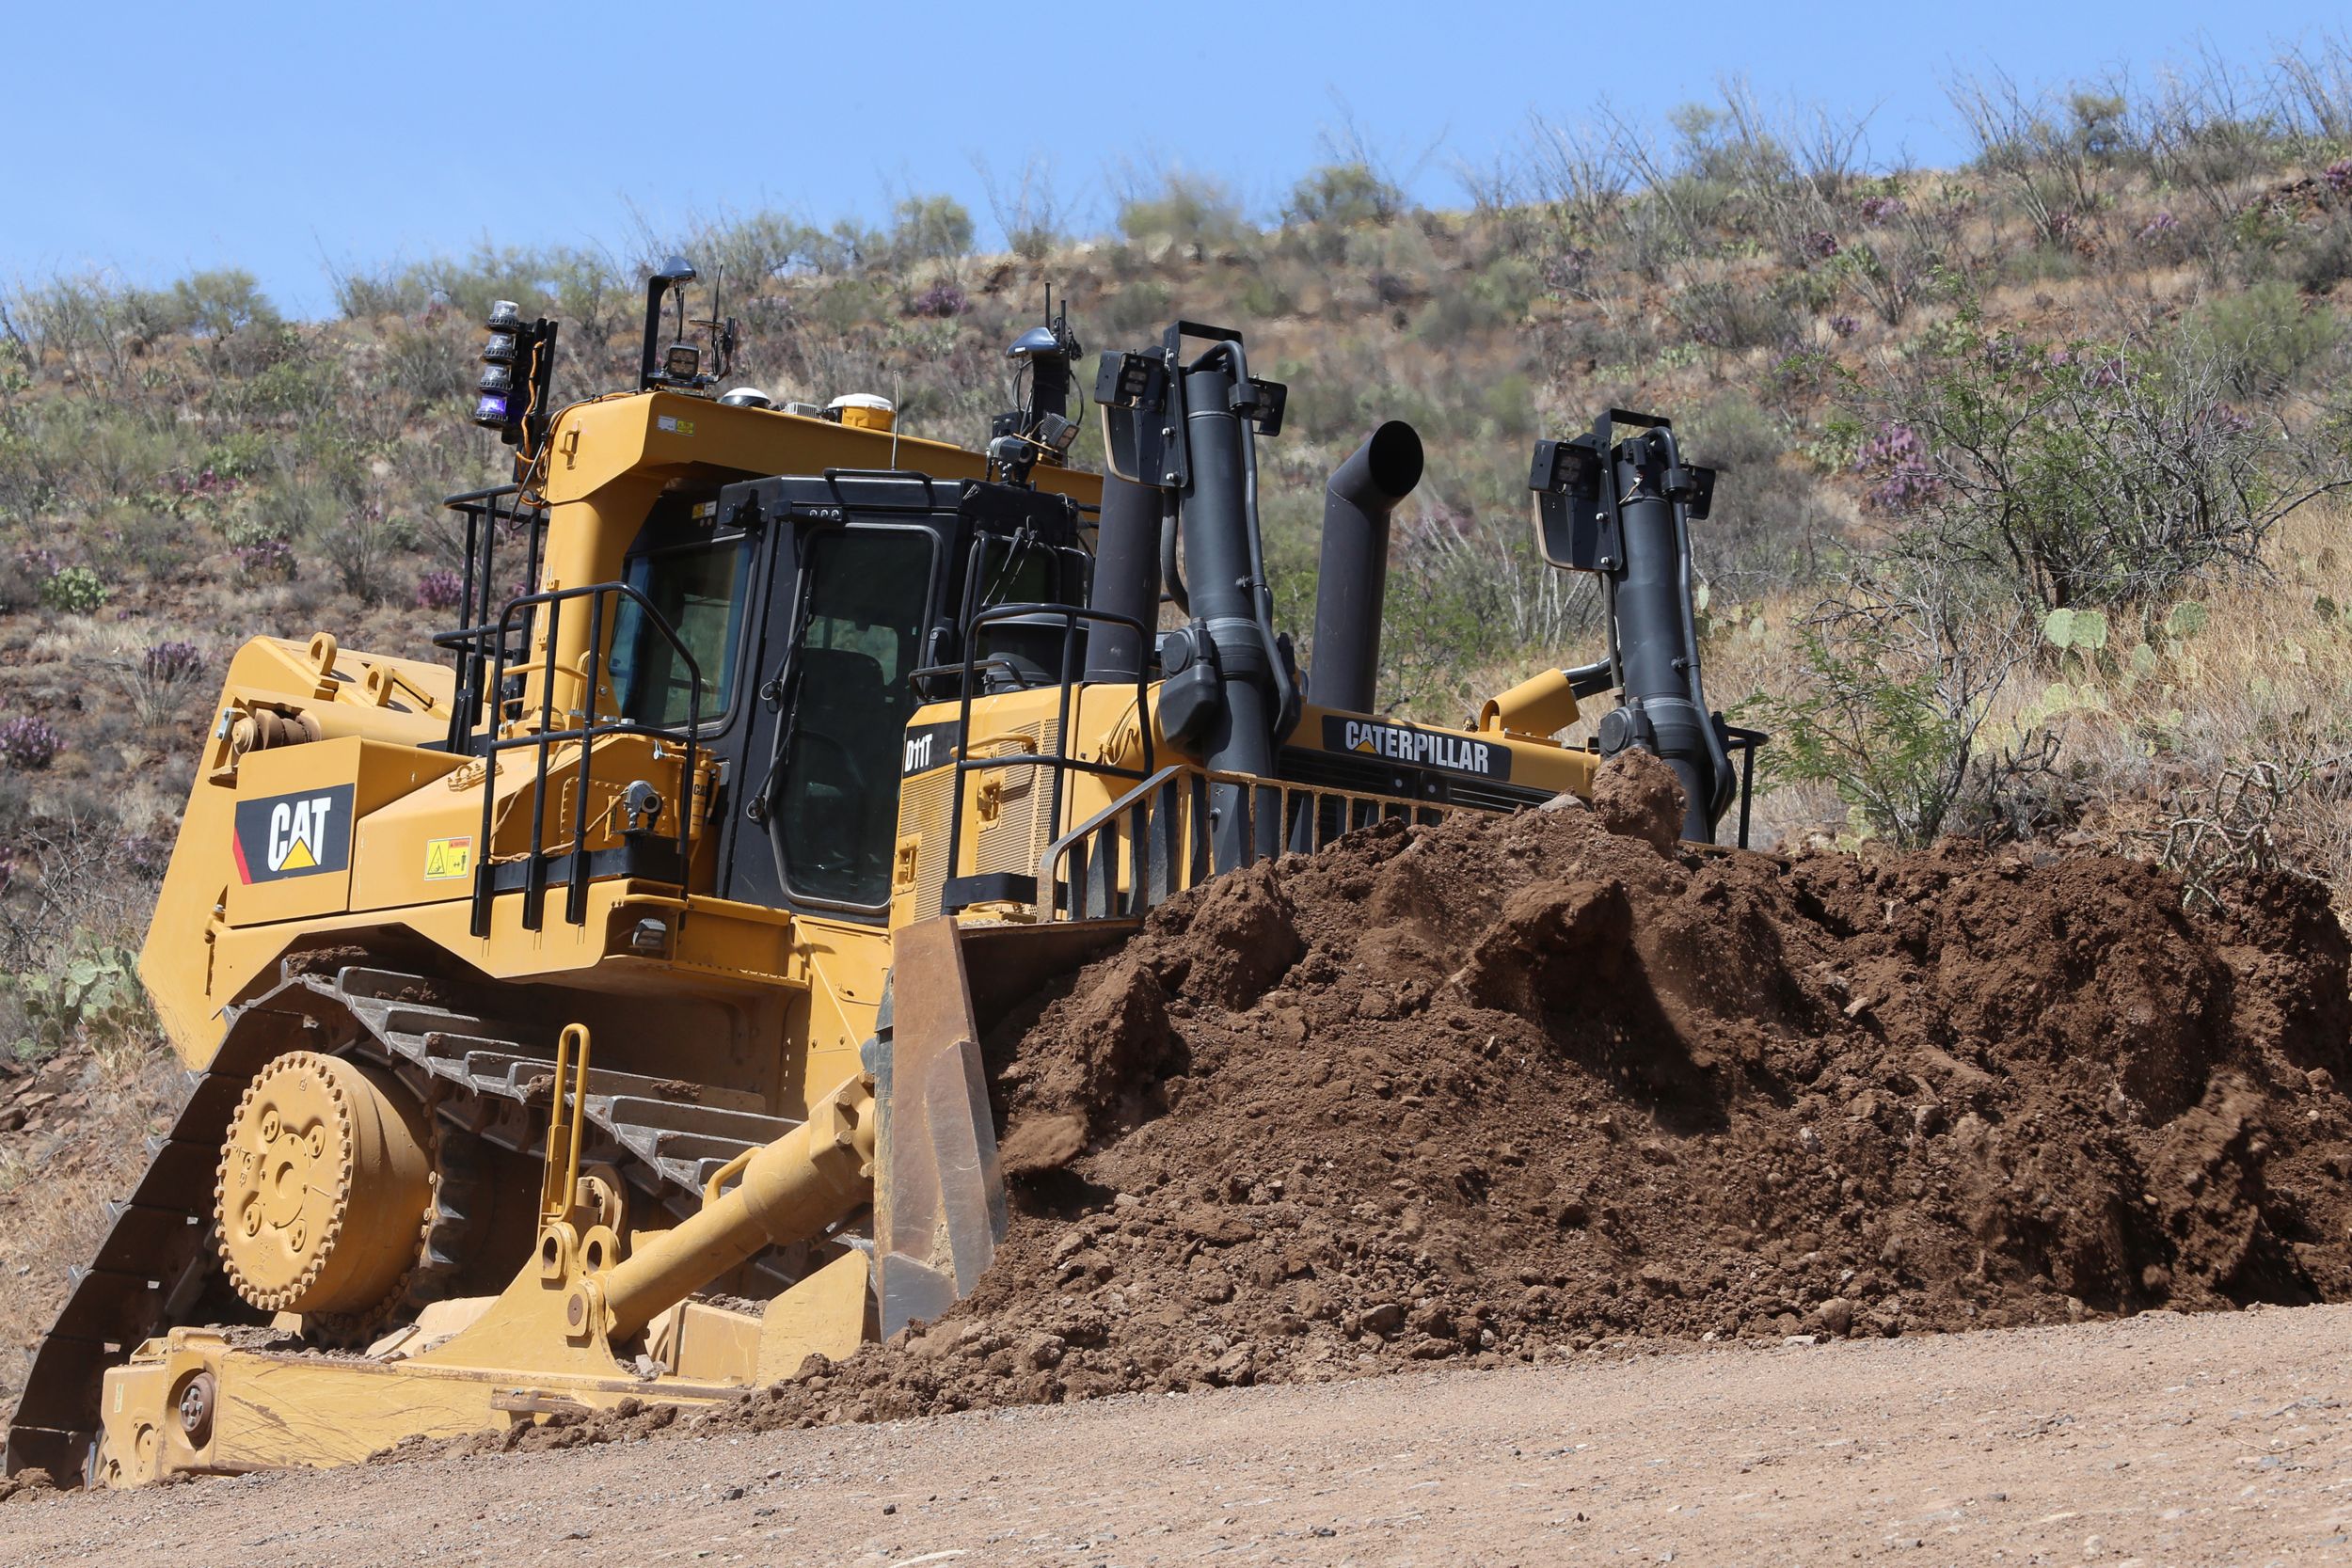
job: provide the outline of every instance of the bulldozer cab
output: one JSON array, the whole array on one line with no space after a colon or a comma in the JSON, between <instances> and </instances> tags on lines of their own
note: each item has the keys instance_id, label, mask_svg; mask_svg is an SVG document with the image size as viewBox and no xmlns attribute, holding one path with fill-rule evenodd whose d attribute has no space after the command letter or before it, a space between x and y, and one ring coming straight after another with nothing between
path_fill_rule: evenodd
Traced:
<instances>
[{"instance_id":1,"label":"bulldozer cab","mask_svg":"<svg viewBox=\"0 0 2352 1568\"><path fill-rule=\"evenodd\" d=\"M733 783L720 832L716 894L727 899L879 925L887 923L908 721L921 705L957 698L968 675L993 690L1057 680L1060 657L1039 643L1061 631L992 624L985 650L968 648L966 630L984 611L1012 603L1083 604L1088 578L1080 506L1063 496L986 482L882 472L771 477L724 486L707 501L657 509L628 555L624 578L638 593L617 621L611 662L615 702L629 720L683 729L694 696L681 644L702 673L703 740Z\"/></svg>"}]
</instances>

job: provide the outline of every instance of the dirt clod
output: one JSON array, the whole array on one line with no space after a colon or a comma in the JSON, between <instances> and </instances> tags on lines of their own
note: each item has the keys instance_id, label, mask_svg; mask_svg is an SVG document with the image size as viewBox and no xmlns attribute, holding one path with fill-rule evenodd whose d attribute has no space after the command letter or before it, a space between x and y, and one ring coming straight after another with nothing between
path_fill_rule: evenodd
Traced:
<instances>
[{"instance_id":1,"label":"dirt clod","mask_svg":"<svg viewBox=\"0 0 2352 1568\"><path fill-rule=\"evenodd\" d=\"M1686 814L1686 797L1680 782L1667 764L1650 752L1635 750L1622 752L1603 764L1596 775L1593 800L1595 810L1606 831L1647 842L1661 854L1671 853L1679 839Z\"/></svg>"}]
</instances>

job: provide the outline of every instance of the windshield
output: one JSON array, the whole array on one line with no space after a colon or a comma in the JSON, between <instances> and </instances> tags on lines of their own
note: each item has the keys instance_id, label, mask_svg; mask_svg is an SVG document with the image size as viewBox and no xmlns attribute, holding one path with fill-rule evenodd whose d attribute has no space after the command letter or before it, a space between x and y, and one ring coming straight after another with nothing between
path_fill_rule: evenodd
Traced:
<instances>
[{"instance_id":1,"label":"windshield","mask_svg":"<svg viewBox=\"0 0 2352 1568\"><path fill-rule=\"evenodd\" d=\"M700 713L706 721L723 716L730 706L744 614L743 577L747 570L751 541L742 536L668 549L634 559L626 578L668 623L698 666L703 687ZM668 727L689 722L692 699L691 675L670 643L633 600L622 599L609 664L612 685L623 715L643 724Z\"/></svg>"},{"instance_id":2,"label":"windshield","mask_svg":"<svg viewBox=\"0 0 2352 1568\"><path fill-rule=\"evenodd\" d=\"M897 820L901 740L916 700L908 678L918 659L929 597L933 545L927 531L855 527L815 535L804 553L805 619L794 659L793 697L774 813L787 887L801 898L869 910L887 906Z\"/></svg>"}]
</instances>

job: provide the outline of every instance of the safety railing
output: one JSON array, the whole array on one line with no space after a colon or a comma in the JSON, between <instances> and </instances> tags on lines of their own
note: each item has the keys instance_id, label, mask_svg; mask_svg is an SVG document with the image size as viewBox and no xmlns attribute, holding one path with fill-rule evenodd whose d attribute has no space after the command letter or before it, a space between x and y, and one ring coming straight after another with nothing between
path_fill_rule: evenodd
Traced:
<instances>
[{"instance_id":1,"label":"safety railing","mask_svg":"<svg viewBox=\"0 0 2352 1568\"><path fill-rule=\"evenodd\" d=\"M966 784L970 772L1021 767L1047 769L1049 784L1046 821L1057 832L1062 822L1066 777L1073 771L1140 782L1153 773L1153 754L1147 679L1139 669L1134 681L1135 709L1141 734L1141 768L1127 768L1097 758L1082 758L1069 752L1072 711L1080 691L1081 627L1096 624L1131 628L1140 641L1149 641L1149 629L1134 617L1075 605L1017 602L994 607L974 616L966 631L960 684L960 707L943 912L953 912L978 902L1033 903L1039 895L1035 879L1011 872L960 875ZM982 630L993 623L1058 619L1062 628L1054 750L977 756L971 738L973 705L982 669L1010 661L979 653Z\"/></svg>"},{"instance_id":2,"label":"safety railing","mask_svg":"<svg viewBox=\"0 0 2352 1568\"><path fill-rule=\"evenodd\" d=\"M587 883L599 868L587 845L595 742L608 736L635 735L681 745L674 879L683 890L692 854L698 741L702 721L704 687L698 664L674 627L636 588L615 581L518 596L505 604L492 628L489 692L495 694L482 736L473 746L486 765L469 928L477 938L489 934L493 899L510 881L524 894L523 928L541 930L552 859L546 843L551 753L557 746L578 746L565 878L564 922L577 926L585 922ZM660 636L689 677L689 714L684 729L598 714L597 695L606 684L607 599L624 599L637 605L645 626ZM522 748L533 752L534 781L529 849L522 858L499 862L492 853L499 756ZM587 600L588 634L580 668L569 671L556 662L565 605ZM517 733L501 733L525 718L526 699L502 695L509 675L540 674L536 728ZM534 661L523 646L521 662L510 662L516 616L535 618L545 610L545 637L532 639L547 652ZM578 684L579 706L557 707L558 677Z\"/></svg>"},{"instance_id":3,"label":"safety railing","mask_svg":"<svg viewBox=\"0 0 2352 1568\"><path fill-rule=\"evenodd\" d=\"M1715 721L1726 752L1737 752L1740 757L1736 847L1744 849L1749 847L1755 762L1757 751L1772 738L1768 733L1728 724L1718 715Z\"/></svg>"},{"instance_id":4,"label":"safety railing","mask_svg":"<svg viewBox=\"0 0 2352 1568\"><path fill-rule=\"evenodd\" d=\"M493 606L501 603L497 580L501 535L511 543L519 535L524 556L520 586L526 593L538 582L546 531L546 508L523 502L520 485L509 484L447 497L442 505L465 517L466 544L458 608L463 623L457 629L433 637L434 645L453 651L457 666L456 691L452 709L448 749L455 753L470 751L477 723L484 722L484 708L500 695L487 681L500 649L493 645L505 617L493 618ZM523 646L528 647L532 631L527 620L519 629Z\"/></svg>"},{"instance_id":5,"label":"safety railing","mask_svg":"<svg viewBox=\"0 0 2352 1568\"><path fill-rule=\"evenodd\" d=\"M1270 855L1315 852L1349 832L1390 819L1432 825L1449 815L1484 808L1344 790L1173 764L1157 770L1114 802L1053 842L1040 858L1038 912L1043 920L1089 920L1138 915L1225 869L1215 864L1215 846L1221 841L1238 846L1240 867ZM1230 810L1237 815L1233 833L1219 833L1218 813Z\"/></svg>"}]
</instances>

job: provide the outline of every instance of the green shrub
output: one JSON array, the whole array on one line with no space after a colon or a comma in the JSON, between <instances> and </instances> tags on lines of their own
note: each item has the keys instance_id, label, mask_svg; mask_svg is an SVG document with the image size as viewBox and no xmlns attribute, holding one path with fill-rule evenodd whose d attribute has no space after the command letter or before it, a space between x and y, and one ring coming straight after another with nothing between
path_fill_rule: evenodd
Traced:
<instances>
[{"instance_id":1,"label":"green shrub","mask_svg":"<svg viewBox=\"0 0 2352 1568\"><path fill-rule=\"evenodd\" d=\"M2248 396L2275 394L2293 384L2302 371L2325 356L2338 341L2341 325L2325 301L2307 306L2296 288L2286 281L2274 279L2254 284L2241 293L2219 295L2208 301L2194 316L2185 333L2191 349L2215 364L2232 391Z\"/></svg>"},{"instance_id":2,"label":"green shrub","mask_svg":"<svg viewBox=\"0 0 2352 1568\"><path fill-rule=\"evenodd\" d=\"M175 282L171 291L177 323L204 336L222 340L249 327L278 325L279 317L252 275L239 268L201 272Z\"/></svg>"},{"instance_id":3,"label":"green shrub","mask_svg":"<svg viewBox=\"0 0 2352 1568\"><path fill-rule=\"evenodd\" d=\"M1311 172L1295 185L1281 211L1285 224L1343 228L1369 224L1387 225L1405 213L1406 202L1403 192L1360 161L1327 165Z\"/></svg>"},{"instance_id":4,"label":"green shrub","mask_svg":"<svg viewBox=\"0 0 2352 1568\"><path fill-rule=\"evenodd\" d=\"M1131 195L1120 202L1116 221L1120 233L1133 243L1165 240L1213 248L1234 245L1250 233L1239 202L1221 181L1170 169L1160 176L1157 189Z\"/></svg>"},{"instance_id":5,"label":"green shrub","mask_svg":"<svg viewBox=\"0 0 2352 1568\"><path fill-rule=\"evenodd\" d=\"M1102 301L1095 313L1107 342L1122 343L1137 335L1151 333L1167 325L1172 314L1172 296L1167 285L1152 279L1124 285Z\"/></svg>"},{"instance_id":6,"label":"green shrub","mask_svg":"<svg viewBox=\"0 0 2352 1568\"><path fill-rule=\"evenodd\" d=\"M940 195L928 197L911 197L897 203L888 241L889 251L901 264L927 260L954 260L971 253L974 238L974 223L966 208L950 197Z\"/></svg>"},{"instance_id":7,"label":"green shrub","mask_svg":"<svg viewBox=\"0 0 2352 1568\"><path fill-rule=\"evenodd\" d=\"M112 592L95 570L86 566L74 565L61 568L42 584L40 593L41 603L51 609L69 613L90 614L103 607Z\"/></svg>"},{"instance_id":8,"label":"green shrub","mask_svg":"<svg viewBox=\"0 0 2352 1568\"><path fill-rule=\"evenodd\" d=\"M2172 596L2191 578L2258 566L2263 544L2280 518L2338 483L2314 467L2316 458L2269 422L2242 414L2227 403L2229 366L2190 344L2157 363L2107 344L2047 344L1985 329L1973 314L1962 316L1941 355L1925 360L1877 411L1884 420L1863 463L1884 462L1869 499L1903 524L1894 548L1914 561L1971 569L2040 610L2130 604Z\"/></svg>"},{"instance_id":9,"label":"green shrub","mask_svg":"<svg viewBox=\"0 0 2352 1568\"><path fill-rule=\"evenodd\" d=\"M1839 515L1821 482L1804 463L1792 460L1796 448L1792 436L1749 396L1736 391L1707 404L1679 424L1685 451L1692 460L1721 470L1710 517L1693 529L1692 549L1708 577L1745 592L1778 589L1817 580L1835 553L1839 534Z\"/></svg>"},{"instance_id":10,"label":"green shrub","mask_svg":"<svg viewBox=\"0 0 2352 1568\"><path fill-rule=\"evenodd\" d=\"M2032 630L2012 612L1971 600L1956 579L1899 569L1887 577L1859 574L1850 585L1819 604L1799 632L1798 657L1788 693L1756 697L1741 706L1741 716L1774 734L1762 767L1769 781L1828 784L1847 805L1862 836L1886 839L1906 847L1925 845L1956 827L1982 829L1999 816L2000 799L2022 754L2038 754L2046 767L2053 752L1984 753L1979 742L1990 702L2028 654Z\"/></svg>"}]
</instances>

